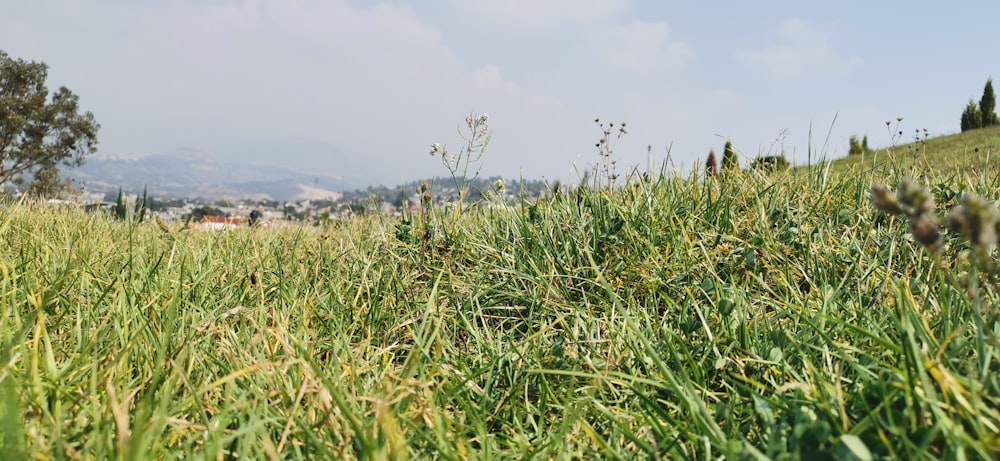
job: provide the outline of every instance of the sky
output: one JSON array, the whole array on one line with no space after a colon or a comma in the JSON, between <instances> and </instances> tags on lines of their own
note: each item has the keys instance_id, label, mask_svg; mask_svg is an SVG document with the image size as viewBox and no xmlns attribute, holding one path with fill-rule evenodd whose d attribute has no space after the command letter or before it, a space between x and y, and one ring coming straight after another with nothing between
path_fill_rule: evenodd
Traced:
<instances>
[{"instance_id":1,"label":"sky","mask_svg":"<svg viewBox=\"0 0 1000 461\"><path fill-rule=\"evenodd\" d=\"M463 144L459 131L469 113L488 113L492 139L482 160L482 174L572 182L600 160L595 144L603 133L594 121L626 123L627 132L613 147L620 174L663 162L683 173L731 140L745 166L760 154L780 154L799 164L846 155L849 135L868 136L872 147L912 140L915 131L927 129L931 136L958 132L961 112L970 98L979 100L987 77L1000 76L999 2L902 0L819 2L797 0L690 2L639 0L143 0L0 0L0 48L11 56L49 64L49 89L67 85L100 123L100 155L167 154L190 151L211 158L272 162L315 174L350 175L361 171L374 182L389 185L432 175L448 175L438 158L429 154L432 142L458 152Z\"/></svg>"}]
</instances>

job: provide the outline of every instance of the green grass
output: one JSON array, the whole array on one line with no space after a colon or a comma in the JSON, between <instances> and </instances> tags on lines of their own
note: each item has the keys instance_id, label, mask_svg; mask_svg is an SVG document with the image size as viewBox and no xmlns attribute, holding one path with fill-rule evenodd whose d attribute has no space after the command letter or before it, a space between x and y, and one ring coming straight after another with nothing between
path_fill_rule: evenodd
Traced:
<instances>
[{"instance_id":1,"label":"green grass","mask_svg":"<svg viewBox=\"0 0 1000 461\"><path fill-rule=\"evenodd\" d=\"M469 210L457 219L442 211L433 215L438 229L430 244L421 246L417 227L401 235L394 221L371 218L325 228L249 229L216 233L126 223L80 212L15 205L0 209L0 414L2 459L310 458L573 459L618 458L729 459L989 459L1000 455L1000 371L995 277L985 273L979 286L985 336L977 332L971 297L953 281L968 268L966 245L952 239L940 265L908 236L906 221L875 212L867 198L872 180L894 185L903 175L924 179L945 206L967 187L996 198L995 171L985 165L979 170L924 170L921 162L893 166L867 157L832 166L797 169L769 176L735 172L706 183L692 177L632 178L617 191L582 189L554 200L522 204L511 210Z\"/></svg>"},{"instance_id":2,"label":"green grass","mask_svg":"<svg viewBox=\"0 0 1000 461\"><path fill-rule=\"evenodd\" d=\"M850 156L831 162L833 172L840 174L862 170L898 170L932 175L938 178L965 182L966 176L979 177L988 175L995 176L1000 165L1000 126L996 126L962 133L929 138L921 142L913 142L911 137L905 144L875 150L866 154Z\"/></svg>"}]
</instances>

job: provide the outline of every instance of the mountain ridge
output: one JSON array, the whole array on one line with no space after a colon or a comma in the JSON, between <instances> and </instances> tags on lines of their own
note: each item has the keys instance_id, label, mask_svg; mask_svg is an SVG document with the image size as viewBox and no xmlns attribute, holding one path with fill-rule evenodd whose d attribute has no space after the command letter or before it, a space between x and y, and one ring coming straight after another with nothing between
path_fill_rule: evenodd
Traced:
<instances>
[{"instance_id":1,"label":"mountain ridge","mask_svg":"<svg viewBox=\"0 0 1000 461\"><path fill-rule=\"evenodd\" d=\"M268 199L281 201L335 197L345 190L350 190L366 186L371 182L362 172L348 175L313 172L305 173L289 167L261 161L236 162L214 158L196 149L179 149L174 152L163 154L135 153L94 155L84 165L63 171L63 175L74 180L91 192L116 191L119 187L133 194L147 188L151 194L182 198L235 199L242 198Z\"/></svg>"}]
</instances>

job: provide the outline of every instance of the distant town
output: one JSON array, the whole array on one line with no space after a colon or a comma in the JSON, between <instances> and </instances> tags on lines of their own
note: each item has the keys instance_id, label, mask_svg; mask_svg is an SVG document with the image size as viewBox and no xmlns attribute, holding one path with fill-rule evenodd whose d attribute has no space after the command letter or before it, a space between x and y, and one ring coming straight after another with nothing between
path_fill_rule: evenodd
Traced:
<instances>
[{"instance_id":1,"label":"distant town","mask_svg":"<svg viewBox=\"0 0 1000 461\"><path fill-rule=\"evenodd\" d=\"M419 189L425 183L434 207L445 207L459 200L459 191L453 178L437 178L413 181L394 187L374 186L363 189L335 193L323 199L303 199L282 201L256 197L226 198L177 198L157 195L151 192L135 191L111 190L99 192L83 190L46 202L51 205L81 206L92 212L101 210L113 213L121 198L130 212L138 208L136 204L145 200L144 212L150 217L157 217L168 223L189 222L210 229L232 228L247 225L251 222L251 217L269 225L304 223L318 224L335 220L345 221L362 215L377 214L388 217L400 217L407 213L420 214L423 194ZM539 180L503 180L500 176L470 180L467 185L469 192L465 202L467 206L506 207L524 200L532 200L559 192L563 186L557 181L551 183Z\"/></svg>"}]
</instances>

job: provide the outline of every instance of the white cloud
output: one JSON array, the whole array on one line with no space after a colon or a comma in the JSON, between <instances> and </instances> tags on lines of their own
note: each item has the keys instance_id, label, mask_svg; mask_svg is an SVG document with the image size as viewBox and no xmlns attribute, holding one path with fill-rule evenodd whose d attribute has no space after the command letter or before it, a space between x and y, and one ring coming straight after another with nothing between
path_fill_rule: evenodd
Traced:
<instances>
[{"instance_id":1,"label":"white cloud","mask_svg":"<svg viewBox=\"0 0 1000 461\"><path fill-rule=\"evenodd\" d=\"M590 37L591 44L590 51L599 65L606 65L617 71L631 73L660 72L681 68L695 56L691 47L685 43L671 38L668 26L663 22L632 21L624 24L615 24L596 31Z\"/></svg>"},{"instance_id":2,"label":"white cloud","mask_svg":"<svg viewBox=\"0 0 1000 461\"><path fill-rule=\"evenodd\" d=\"M830 32L821 31L804 21L796 19L790 19L783 22L778 31L782 44L756 49L738 49L734 55L737 60L751 67L768 74L773 78L780 81L792 81L810 73L829 72L843 74L849 73L862 64L860 58L840 56L830 43Z\"/></svg>"},{"instance_id":3,"label":"white cloud","mask_svg":"<svg viewBox=\"0 0 1000 461\"><path fill-rule=\"evenodd\" d=\"M515 83L506 79L502 76L498 66L491 64L474 69L466 74L464 78L470 82L474 88L489 91L497 90L505 96L519 96L523 94L521 88Z\"/></svg>"},{"instance_id":4,"label":"white cloud","mask_svg":"<svg viewBox=\"0 0 1000 461\"><path fill-rule=\"evenodd\" d=\"M569 26L589 25L605 21L621 14L630 6L632 0L488 0L484 1L452 0L450 4L470 20L494 24L506 28L540 30Z\"/></svg>"}]
</instances>

